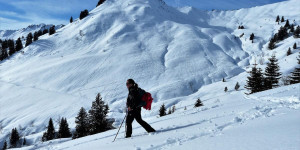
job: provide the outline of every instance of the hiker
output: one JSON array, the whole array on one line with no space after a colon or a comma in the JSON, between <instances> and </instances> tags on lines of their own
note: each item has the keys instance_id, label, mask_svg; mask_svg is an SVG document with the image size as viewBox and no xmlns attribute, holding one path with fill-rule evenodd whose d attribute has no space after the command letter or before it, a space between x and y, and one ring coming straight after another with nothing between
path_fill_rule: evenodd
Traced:
<instances>
[{"instance_id":1,"label":"hiker","mask_svg":"<svg viewBox=\"0 0 300 150\"><path fill-rule=\"evenodd\" d=\"M148 133L155 132L155 129L154 129L147 123L141 118L141 106L142 108L145 104L145 102L141 100L141 95L142 95L147 92L138 87L138 86L133 79L128 79L126 83L126 85L128 89L129 92L127 100L127 104L128 114L126 120L127 129L126 132L126 138L127 138L131 137L132 131L132 123L135 118L136 120Z\"/></svg>"}]
</instances>

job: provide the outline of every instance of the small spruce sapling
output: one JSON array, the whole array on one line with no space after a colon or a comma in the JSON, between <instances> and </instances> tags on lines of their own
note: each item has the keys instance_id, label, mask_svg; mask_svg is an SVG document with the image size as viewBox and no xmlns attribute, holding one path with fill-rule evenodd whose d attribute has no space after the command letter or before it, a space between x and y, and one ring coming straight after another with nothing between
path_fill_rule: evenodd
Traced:
<instances>
[{"instance_id":1,"label":"small spruce sapling","mask_svg":"<svg viewBox=\"0 0 300 150\"><path fill-rule=\"evenodd\" d=\"M226 93L228 90L228 88L226 86L224 90Z\"/></svg>"},{"instance_id":2,"label":"small spruce sapling","mask_svg":"<svg viewBox=\"0 0 300 150\"><path fill-rule=\"evenodd\" d=\"M282 22L284 22L285 21L284 16L282 16L281 21Z\"/></svg>"},{"instance_id":3,"label":"small spruce sapling","mask_svg":"<svg viewBox=\"0 0 300 150\"><path fill-rule=\"evenodd\" d=\"M199 107L203 106L203 104L201 100L199 99L201 98L198 98L194 105L194 107Z\"/></svg>"},{"instance_id":4,"label":"small spruce sapling","mask_svg":"<svg viewBox=\"0 0 300 150\"><path fill-rule=\"evenodd\" d=\"M238 91L240 87L239 83L237 82L235 86L235 90Z\"/></svg>"},{"instance_id":5,"label":"small spruce sapling","mask_svg":"<svg viewBox=\"0 0 300 150\"><path fill-rule=\"evenodd\" d=\"M292 54L291 49L290 47L287 52L287 56L291 55Z\"/></svg>"},{"instance_id":6,"label":"small spruce sapling","mask_svg":"<svg viewBox=\"0 0 300 150\"><path fill-rule=\"evenodd\" d=\"M279 22L280 20L279 14L276 18L276 22Z\"/></svg>"},{"instance_id":7,"label":"small spruce sapling","mask_svg":"<svg viewBox=\"0 0 300 150\"><path fill-rule=\"evenodd\" d=\"M160 108L159 113L160 117L167 115L166 114L166 109L164 103Z\"/></svg>"}]
</instances>

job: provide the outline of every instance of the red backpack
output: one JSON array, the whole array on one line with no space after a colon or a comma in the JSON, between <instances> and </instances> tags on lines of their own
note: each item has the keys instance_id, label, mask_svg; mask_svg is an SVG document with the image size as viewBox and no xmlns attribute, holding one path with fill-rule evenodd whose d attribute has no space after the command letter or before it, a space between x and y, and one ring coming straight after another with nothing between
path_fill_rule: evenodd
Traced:
<instances>
[{"instance_id":1,"label":"red backpack","mask_svg":"<svg viewBox=\"0 0 300 150\"><path fill-rule=\"evenodd\" d=\"M150 93L146 92L145 92L142 97L141 99L143 99L141 100L146 102L146 104L142 107L147 110L151 110L151 106L153 99Z\"/></svg>"}]
</instances>

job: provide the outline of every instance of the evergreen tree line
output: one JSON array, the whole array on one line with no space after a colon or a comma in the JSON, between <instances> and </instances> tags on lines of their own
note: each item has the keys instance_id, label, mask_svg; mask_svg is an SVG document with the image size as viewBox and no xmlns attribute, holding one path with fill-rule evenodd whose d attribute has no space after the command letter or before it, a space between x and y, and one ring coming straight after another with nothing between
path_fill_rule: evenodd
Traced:
<instances>
[{"instance_id":1,"label":"evergreen tree line","mask_svg":"<svg viewBox=\"0 0 300 150\"><path fill-rule=\"evenodd\" d=\"M250 92L246 94L250 94L262 91L267 90L278 87L279 85L279 81L281 77L280 69L278 64L278 60L274 54L270 59L269 57L269 63L268 61L267 66L264 73L263 74L262 69L257 67L257 64L254 64L251 71L249 71L249 75L247 78L247 83L244 87L250 91ZM300 83L300 66L297 66L289 78L288 84L291 84ZM298 60L298 64L300 64L300 54L299 52Z\"/></svg>"},{"instance_id":2,"label":"evergreen tree line","mask_svg":"<svg viewBox=\"0 0 300 150\"><path fill-rule=\"evenodd\" d=\"M55 130L54 124L52 118L50 118L48 123L47 130L44 132L41 140L44 141L42 142L47 141L59 138L66 138L73 137L73 139L83 137L89 135L100 133L115 128L112 126L113 122L113 121L106 118L108 113L109 109L108 105L104 103L100 94L98 93L96 97L95 101L93 101L91 109L88 112L82 107L79 112L75 120L76 126L74 134L71 132L66 118L61 118L59 122L59 128L57 133ZM9 143L10 141L10 147L8 147L8 145L6 141L5 141L3 146L2 149L4 150L8 148L14 148L18 147L22 145L26 145L26 140L24 136L23 141L22 143L20 137L20 136L17 130L17 128L13 128L11 133ZM174 110L175 112L175 108L174 106Z\"/></svg>"},{"instance_id":3,"label":"evergreen tree line","mask_svg":"<svg viewBox=\"0 0 300 150\"><path fill-rule=\"evenodd\" d=\"M76 126L75 131L73 135L73 139L83 137L89 135L100 133L115 128L112 126L113 122L113 121L106 118L108 113L109 109L108 105L104 103L100 94L98 93L96 97L95 101L93 101L91 109L87 112L82 106L77 116L75 119ZM43 133L42 140L43 141L47 141L59 138L67 138L72 137L72 133L71 132L66 118L62 118L59 122L59 128L57 133L55 129L52 118L50 118L48 123L47 130ZM10 140L10 147L13 148L20 146L20 137L18 132L16 128L14 128L11 133ZM3 150L8 148L8 145L6 141L5 141L3 146ZM26 145L26 140L24 137L23 144L24 145ZM175 112L175 108L174 106L174 110Z\"/></svg>"},{"instance_id":4,"label":"evergreen tree line","mask_svg":"<svg viewBox=\"0 0 300 150\"><path fill-rule=\"evenodd\" d=\"M1 61L7 58L12 55L16 52L20 51L23 47L22 43L21 38L18 38L16 41L16 42L12 39L10 39L2 41L2 40L0 41L1 45L0 50L1 51L0 60Z\"/></svg>"},{"instance_id":5,"label":"evergreen tree line","mask_svg":"<svg viewBox=\"0 0 300 150\"><path fill-rule=\"evenodd\" d=\"M34 42L32 41L36 41L38 40L40 36L47 34L51 35L55 33L56 32L55 27L54 25L50 27L48 31L48 29L45 29L34 32L34 34L30 33L29 32L26 38L26 40L25 47L26 47L32 43Z\"/></svg>"},{"instance_id":6,"label":"evergreen tree line","mask_svg":"<svg viewBox=\"0 0 300 150\"><path fill-rule=\"evenodd\" d=\"M23 141L22 143L21 138L17 129L18 128L13 128L11 132L9 140L10 146L8 145L7 141L4 141L4 143L2 149L3 150L5 150L9 148L15 148L19 147L23 145L26 145L26 139L24 136Z\"/></svg>"},{"instance_id":7,"label":"evergreen tree line","mask_svg":"<svg viewBox=\"0 0 300 150\"><path fill-rule=\"evenodd\" d=\"M246 28L242 25L243 26L238 26L238 29L244 29Z\"/></svg>"},{"instance_id":8,"label":"evergreen tree line","mask_svg":"<svg viewBox=\"0 0 300 150\"><path fill-rule=\"evenodd\" d=\"M100 94L98 93L95 99L96 100L92 102L92 106L91 109L87 112L83 107L80 109L78 114L75 120L76 125L74 134L73 135L73 139L83 137L89 135L100 133L114 128L112 125L113 121L108 119L107 118L107 113L109 112L109 108L108 106L103 100Z\"/></svg>"},{"instance_id":9,"label":"evergreen tree line","mask_svg":"<svg viewBox=\"0 0 300 150\"><path fill-rule=\"evenodd\" d=\"M52 118L50 118L48 124L47 129L48 130L44 132L42 137L42 141L47 141L52 140L58 138L68 138L72 136L67 120L67 119L62 117L60 121L59 122L59 128L58 132L55 132L55 130Z\"/></svg>"},{"instance_id":10,"label":"evergreen tree line","mask_svg":"<svg viewBox=\"0 0 300 150\"><path fill-rule=\"evenodd\" d=\"M287 38L290 32L291 33L292 33L294 37L295 38L299 38L300 36L300 26L298 25L295 30L295 26L294 24L290 24L288 19L287 21L286 19L286 22L284 26L281 26L277 33L271 38L269 44L268 43L268 48L271 50L275 48L276 48L276 43L281 41ZM284 22L285 20L283 16L282 16L281 20L279 16L278 17L277 15L276 22L280 23L278 22Z\"/></svg>"},{"instance_id":11,"label":"evergreen tree line","mask_svg":"<svg viewBox=\"0 0 300 150\"><path fill-rule=\"evenodd\" d=\"M58 132L56 132L54 127L52 118L50 118L47 128L47 131L44 132L42 139L42 141L47 141L52 140L58 138L67 138L71 137L74 139L86 136L103 132L114 128L112 125L112 121L107 119L107 114L109 110L108 104L107 106L102 99L101 95L98 93L96 97L95 101L93 101L91 109L88 112L82 107L79 112L75 120L76 125L74 134L71 133L66 118L62 118L59 124L59 128Z\"/></svg>"},{"instance_id":12,"label":"evergreen tree line","mask_svg":"<svg viewBox=\"0 0 300 150\"><path fill-rule=\"evenodd\" d=\"M159 116L162 117L173 113L176 111L176 107L174 104L173 106L169 108L168 113L166 112L167 110L165 106L165 104L162 104L159 110ZM204 106L201 100L199 99L201 98L198 98L195 103L194 106L194 108ZM186 110L186 107L183 109Z\"/></svg>"},{"instance_id":13,"label":"evergreen tree line","mask_svg":"<svg viewBox=\"0 0 300 150\"><path fill-rule=\"evenodd\" d=\"M3 40L5 41L0 40L1 47L0 48L0 61L1 61L11 56L16 52L21 51L19 50L23 49L23 44L21 38L19 37L15 42L13 39ZM36 31L33 35L31 32L27 34L25 46L26 47L32 43L33 41L37 41L40 36L45 34L49 33L49 35L51 35L55 33L55 26L51 26L49 30L47 29Z\"/></svg>"}]
</instances>

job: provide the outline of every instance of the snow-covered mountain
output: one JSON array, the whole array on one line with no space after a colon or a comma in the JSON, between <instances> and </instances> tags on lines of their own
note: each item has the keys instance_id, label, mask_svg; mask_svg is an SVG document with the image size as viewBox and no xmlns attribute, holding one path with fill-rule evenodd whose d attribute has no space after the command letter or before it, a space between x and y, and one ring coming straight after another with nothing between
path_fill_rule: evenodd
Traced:
<instances>
[{"instance_id":1,"label":"snow-covered mountain","mask_svg":"<svg viewBox=\"0 0 300 150\"><path fill-rule=\"evenodd\" d=\"M47 24L39 24L37 25L31 25L25 28L24 28L17 30L0 30L0 39L12 39L16 40L17 38L22 37L26 38L26 37L30 32L33 33L40 30L48 29L52 26L54 25L49 24L45 25ZM65 25L56 25L55 28L58 29L63 27Z\"/></svg>"},{"instance_id":2,"label":"snow-covered mountain","mask_svg":"<svg viewBox=\"0 0 300 150\"><path fill-rule=\"evenodd\" d=\"M149 112L142 112L144 117L162 131L172 131L166 134L162 133L156 140L161 142L147 144L147 138L142 136L141 140L133 140L130 146L124 149L132 149L135 144L137 149L155 149L172 148L175 144L186 146L211 137L216 140L225 137L231 137L232 141L239 138L236 132L247 131L248 127L259 126L262 132L266 127L257 120L263 120L267 123L278 123L282 119L287 119L285 123L279 124L274 130L270 129L267 135L278 135L283 132L274 133L271 131L284 129L291 122L293 126L288 133L298 129L295 118L299 120L299 94L299 84L275 90L252 96L246 96L244 88L237 92L232 90L237 81L243 86L247 75L246 71L250 64L259 59L261 63L260 67L264 67L271 54L275 53L279 61L281 72L285 75L289 74L297 65L296 58L300 49L293 50L293 55L286 56L286 50L296 42L300 46L300 40L291 37L277 44L277 48L271 51L266 48L267 42L283 23L279 25L274 21L277 15L283 16L295 24L300 25L299 0L293 0L257 7L232 11L202 11L188 7L176 9L167 5L160 0L110 0L91 11L89 16L81 20L77 20L61 28L53 36L45 35L40 37L38 41L23 49L24 53L19 53L0 63L0 122L3 128L0 138L3 142L7 137L12 128L18 127L22 136L26 136L29 144L37 144L26 148L33 149L39 148L52 149L87 149L84 141L97 141L104 147L109 147L108 141L115 130L105 133L69 142L65 145L53 145L48 142L41 144L40 139L50 117L56 120L61 117L66 117L72 129L75 127L74 120L80 107L89 108L97 93L100 92L110 107L110 112L109 116L117 119L116 126L124 116L124 109L127 92L125 83L128 78L134 78L141 87L150 92L154 96L153 110ZM160 119L156 118L159 107L163 103L168 107L176 104L178 113ZM203 109L193 109L192 105L198 97L203 98L205 106ZM296 132L287 143L295 147L300 138L300 134ZM251 33L255 34L254 44L248 38ZM231 88L227 94L223 92L225 85ZM244 25L246 29L238 30L238 25ZM58 144L70 139L54 141ZM118 147L124 147L121 142L114 145ZM248 145L260 144L253 140ZM219 82L223 78L227 78L228 82ZM212 145L212 149L221 149L216 146ZM169 138L170 133L175 134L173 138ZM230 126L227 132L222 130ZM273 142L272 147L279 146ZM238 37L244 32L244 37ZM139 128L137 133L143 133ZM228 149L235 149L228 145ZM188 110L184 111L186 105ZM181 138L186 141L177 140Z\"/></svg>"}]
</instances>

